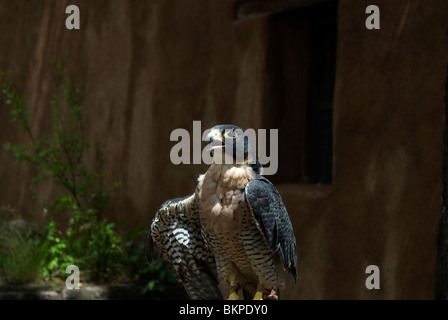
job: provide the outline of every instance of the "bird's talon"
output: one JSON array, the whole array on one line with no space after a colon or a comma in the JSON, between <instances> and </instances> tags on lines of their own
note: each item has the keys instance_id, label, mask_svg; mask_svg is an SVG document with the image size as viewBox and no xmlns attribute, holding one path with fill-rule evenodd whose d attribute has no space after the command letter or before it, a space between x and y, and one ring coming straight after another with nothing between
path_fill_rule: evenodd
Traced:
<instances>
[{"instance_id":1,"label":"bird's talon","mask_svg":"<svg viewBox=\"0 0 448 320\"><path fill-rule=\"evenodd\" d=\"M233 281L230 282L230 294L228 298L228 300L240 300L238 293L240 286L237 282L233 280Z\"/></svg>"},{"instance_id":2,"label":"bird's talon","mask_svg":"<svg viewBox=\"0 0 448 320\"><path fill-rule=\"evenodd\" d=\"M231 293L230 294L228 298L228 300L238 300L240 299L236 291L234 291Z\"/></svg>"},{"instance_id":3,"label":"bird's talon","mask_svg":"<svg viewBox=\"0 0 448 320\"><path fill-rule=\"evenodd\" d=\"M261 291L257 291L253 299L254 300L263 300L263 292Z\"/></svg>"}]
</instances>

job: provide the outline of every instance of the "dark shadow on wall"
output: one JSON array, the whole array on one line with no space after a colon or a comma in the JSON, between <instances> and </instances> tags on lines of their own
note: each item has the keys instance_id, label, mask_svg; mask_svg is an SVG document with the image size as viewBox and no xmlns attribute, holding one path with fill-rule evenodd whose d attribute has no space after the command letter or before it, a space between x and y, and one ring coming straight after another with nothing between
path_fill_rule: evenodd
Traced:
<instances>
[{"instance_id":1,"label":"dark shadow on wall","mask_svg":"<svg viewBox=\"0 0 448 320\"><path fill-rule=\"evenodd\" d=\"M268 49L266 58L268 77L267 90L268 102L265 107L263 119L265 128L278 129L279 136L278 149L279 168L277 173L272 177L272 181L276 183L288 182L320 184L332 184L332 161L333 157L332 142L333 137L332 132L333 95L335 78L337 22L337 1L334 1L305 8L272 15L268 21Z\"/></svg>"},{"instance_id":2,"label":"dark shadow on wall","mask_svg":"<svg viewBox=\"0 0 448 320\"><path fill-rule=\"evenodd\" d=\"M448 203L448 68L447 70L447 76L445 92L445 126L443 140L443 153L442 176L441 174L442 182L442 202L439 220L439 226L437 240L437 251L435 285L435 299L442 300L448 299L448 215L447 211Z\"/></svg>"}]
</instances>

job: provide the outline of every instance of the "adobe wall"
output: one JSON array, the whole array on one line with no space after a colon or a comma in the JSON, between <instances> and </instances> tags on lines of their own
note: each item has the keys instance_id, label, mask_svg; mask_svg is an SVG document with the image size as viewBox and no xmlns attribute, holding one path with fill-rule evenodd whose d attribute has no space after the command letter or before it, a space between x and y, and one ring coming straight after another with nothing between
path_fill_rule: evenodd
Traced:
<instances>
[{"instance_id":1,"label":"adobe wall","mask_svg":"<svg viewBox=\"0 0 448 320\"><path fill-rule=\"evenodd\" d=\"M260 128L266 100L266 16L235 21L233 1L146 1L5 1L0 3L0 69L5 70L17 88L25 93L26 102L35 109L34 133L45 132L51 123L49 100L54 81L51 54L55 54L66 68L71 79L83 85L84 109L87 113L86 134L92 142L108 138L106 174L110 182L120 180L122 185L107 213L108 218L124 222L124 228L140 225L149 226L153 213L163 201L192 192L197 176L206 169L205 165L173 165L170 161L170 132L178 127L192 131L193 120L202 120L202 131L218 123L233 123L242 127ZM431 299L433 295L436 232L440 205L444 89L447 63L447 1L441 0L428 2L423 0L375 1L381 10L381 29L369 31L364 27L366 3L354 0L340 0L338 16L338 41L334 115L334 182L332 186L278 185L295 227L299 260L299 279L296 286L289 285L282 299ZM35 221L41 220L42 206L33 201L29 185L33 172L22 166L14 166L12 153L0 149L0 205L12 207L25 218ZM9 106L0 102L0 143L24 141L20 131L9 122ZM81 31L70 31L65 28L65 7L70 4L79 5L81 12ZM379 265L381 272L381 289L370 291L365 288L365 268L371 264ZM37 199L44 199L57 190L47 183L38 189ZM98 155L93 151L88 156L92 161Z\"/></svg>"}]
</instances>

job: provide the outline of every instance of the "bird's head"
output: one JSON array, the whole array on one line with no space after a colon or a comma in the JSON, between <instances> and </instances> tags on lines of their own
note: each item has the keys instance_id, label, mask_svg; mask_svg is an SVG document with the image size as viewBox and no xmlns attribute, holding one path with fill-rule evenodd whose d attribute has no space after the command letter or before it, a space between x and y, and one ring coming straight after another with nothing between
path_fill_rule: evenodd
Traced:
<instances>
[{"instance_id":1,"label":"bird's head","mask_svg":"<svg viewBox=\"0 0 448 320\"><path fill-rule=\"evenodd\" d=\"M237 164L246 164L251 166L255 172L260 173L261 168L261 164L256 158L255 152L256 152L254 141L252 136L247 133L241 128L237 126L228 124L224 124L222 125L217 125L211 128L205 139L206 151L211 151L214 163Z\"/></svg>"}]
</instances>

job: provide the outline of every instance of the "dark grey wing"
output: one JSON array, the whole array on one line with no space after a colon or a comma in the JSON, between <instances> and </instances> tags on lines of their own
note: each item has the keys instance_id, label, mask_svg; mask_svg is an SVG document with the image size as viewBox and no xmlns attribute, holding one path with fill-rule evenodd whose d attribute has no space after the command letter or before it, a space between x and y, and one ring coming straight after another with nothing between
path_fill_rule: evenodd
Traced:
<instances>
[{"instance_id":1,"label":"dark grey wing","mask_svg":"<svg viewBox=\"0 0 448 320\"><path fill-rule=\"evenodd\" d=\"M250 181L247 185L245 189L246 198L249 203L252 213L268 243L272 251L277 253L284 269L289 271L293 275L295 282L297 278L297 266L296 243L294 232L288 213L282 199L274 185L268 180L260 175L256 175L255 179Z\"/></svg>"},{"instance_id":2,"label":"dark grey wing","mask_svg":"<svg viewBox=\"0 0 448 320\"><path fill-rule=\"evenodd\" d=\"M174 274L179 282L182 283L190 298L196 300L223 299L218 286L218 280L215 262L212 254L205 244L201 235L200 214L200 207L197 192L190 196L169 200L162 204L157 211L151 225L151 229L147 241L146 253L149 262L153 261L161 255L171 264Z\"/></svg>"}]
</instances>

